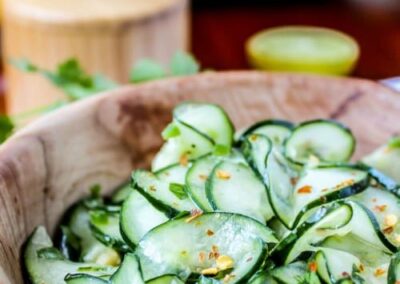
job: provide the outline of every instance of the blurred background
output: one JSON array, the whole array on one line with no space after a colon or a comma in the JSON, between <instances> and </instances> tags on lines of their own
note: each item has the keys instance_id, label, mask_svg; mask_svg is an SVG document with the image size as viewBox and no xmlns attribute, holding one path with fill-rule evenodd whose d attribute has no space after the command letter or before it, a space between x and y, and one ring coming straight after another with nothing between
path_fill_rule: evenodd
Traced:
<instances>
[{"instance_id":1,"label":"blurred background","mask_svg":"<svg viewBox=\"0 0 400 284\"><path fill-rule=\"evenodd\" d=\"M70 57L76 58L84 70L90 73L98 72L121 84L129 82L129 70L140 58L150 58L166 65L177 49L190 51L203 68L216 70L251 69L245 50L246 41L254 34L270 27L293 25L307 25L330 28L343 32L353 38L359 44L360 56L353 70L349 75L376 80L400 75L400 0L296 0L191 0L117 0L113 1L103 0L94 1L84 0L2 0L2 63L0 93L0 111L15 114L46 104L62 97L62 90L54 86L55 79L44 70L54 70L58 64ZM24 67L16 68L9 64L9 60L23 58L40 66L43 70L25 63ZM33 75L28 72L41 73Z\"/></svg>"}]
</instances>

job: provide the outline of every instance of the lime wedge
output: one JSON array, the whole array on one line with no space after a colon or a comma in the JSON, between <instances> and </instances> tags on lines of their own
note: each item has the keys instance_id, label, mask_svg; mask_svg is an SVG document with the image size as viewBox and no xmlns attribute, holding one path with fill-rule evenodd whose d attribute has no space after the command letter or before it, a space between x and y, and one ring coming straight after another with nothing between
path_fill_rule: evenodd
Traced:
<instances>
[{"instance_id":1,"label":"lime wedge","mask_svg":"<svg viewBox=\"0 0 400 284\"><path fill-rule=\"evenodd\" d=\"M288 71L318 73L324 74L343 75L349 74L353 69L359 57L359 47L356 41L351 37L343 33L331 29L305 26L287 26L268 29L260 32L251 37L246 44L246 51L250 64L257 69L265 70Z\"/></svg>"}]
</instances>

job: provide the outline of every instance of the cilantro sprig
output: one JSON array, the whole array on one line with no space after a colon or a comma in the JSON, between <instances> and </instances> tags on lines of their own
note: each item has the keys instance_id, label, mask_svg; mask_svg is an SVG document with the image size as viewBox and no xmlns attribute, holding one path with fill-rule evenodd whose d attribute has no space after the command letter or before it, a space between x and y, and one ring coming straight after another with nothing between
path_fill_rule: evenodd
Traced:
<instances>
[{"instance_id":1,"label":"cilantro sprig","mask_svg":"<svg viewBox=\"0 0 400 284\"><path fill-rule=\"evenodd\" d=\"M64 106L71 102L87 98L102 92L113 89L119 86L120 84L101 74L90 74L86 72L80 64L77 59L73 58L68 59L57 66L55 70L48 70L39 66L24 58L19 59L14 59L10 61L12 65L21 71L28 73L41 75L63 92L64 96L63 98L49 105L40 107L26 112L11 116L0 114L0 143L2 143L11 136L14 131L34 117L54 110ZM168 66L166 67L151 59L141 59L135 63L130 72L130 83L139 83L175 76L191 75L200 72L200 66L197 61L191 54L179 51L172 58Z\"/></svg>"}]
</instances>

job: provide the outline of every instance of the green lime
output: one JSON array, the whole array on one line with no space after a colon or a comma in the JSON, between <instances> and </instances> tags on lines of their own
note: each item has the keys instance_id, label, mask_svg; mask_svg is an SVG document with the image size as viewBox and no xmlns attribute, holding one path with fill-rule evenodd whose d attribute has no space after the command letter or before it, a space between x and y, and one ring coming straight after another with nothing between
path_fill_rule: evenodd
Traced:
<instances>
[{"instance_id":1,"label":"green lime","mask_svg":"<svg viewBox=\"0 0 400 284\"><path fill-rule=\"evenodd\" d=\"M269 29L260 32L251 37L246 44L246 49L248 58L251 65L258 69L267 70L306 72L339 75L345 75L350 73L353 69L359 57L359 47L356 41L351 37L341 32L330 29L324 28L304 26L288 26Z\"/></svg>"}]
</instances>

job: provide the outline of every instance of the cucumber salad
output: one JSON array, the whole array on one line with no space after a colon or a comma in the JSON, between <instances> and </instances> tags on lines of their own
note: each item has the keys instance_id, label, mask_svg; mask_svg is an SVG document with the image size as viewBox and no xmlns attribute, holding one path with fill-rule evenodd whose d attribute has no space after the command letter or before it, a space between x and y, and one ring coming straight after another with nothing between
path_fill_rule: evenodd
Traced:
<instances>
[{"instance_id":1,"label":"cucumber salad","mask_svg":"<svg viewBox=\"0 0 400 284\"><path fill-rule=\"evenodd\" d=\"M91 195L70 208L62 219L54 243L43 226L36 228L24 246L23 261L30 282L37 284L157 284L184 283L217 284L249 283L256 284L377 283L400 284L400 204L400 138L393 138L385 145L358 161L349 162L356 147L355 138L349 129L335 121L319 119L296 124L282 120L264 120L235 133L232 122L223 109L213 104L187 102L179 105L173 110L173 120L162 133L165 143L153 159L151 170L135 169L129 182L109 197L101 197L99 185L92 188Z\"/></svg>"}]
</instances>

